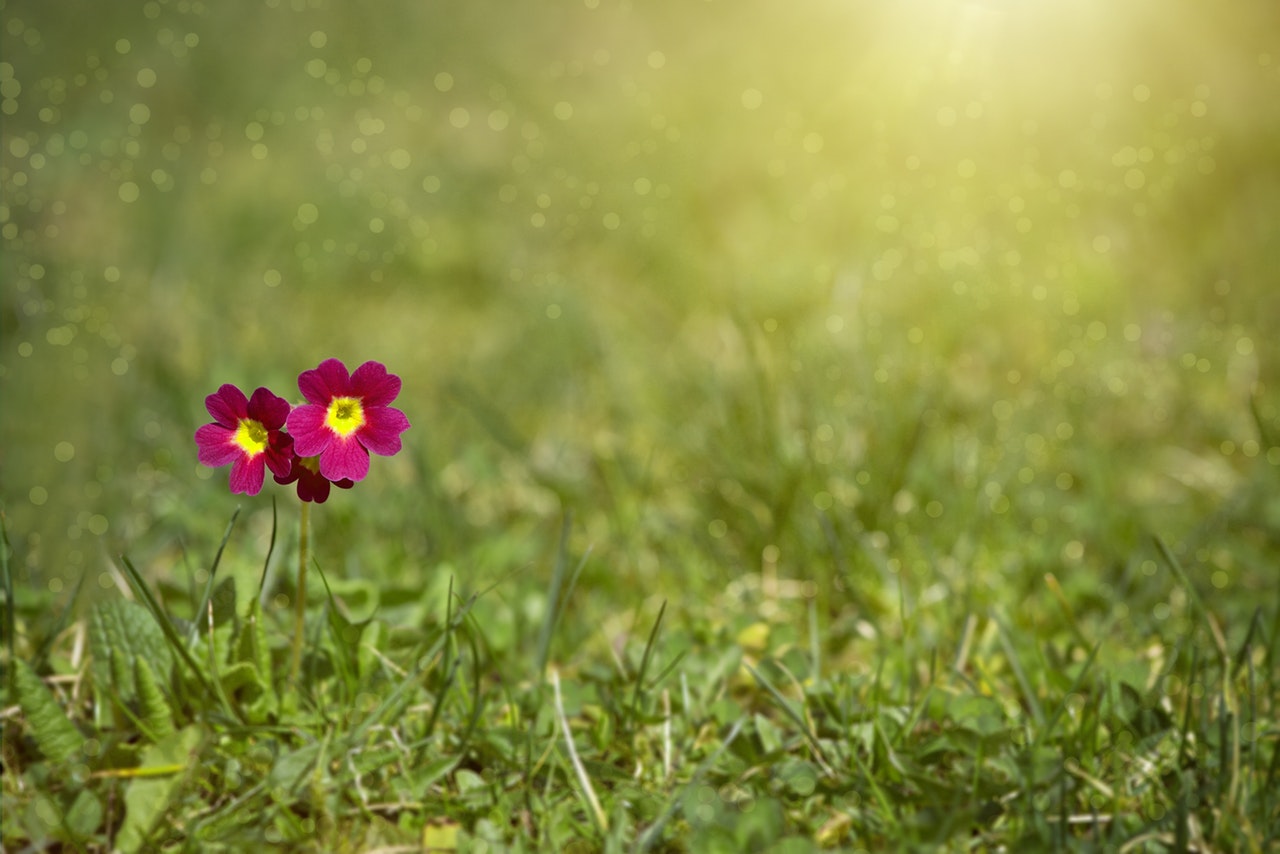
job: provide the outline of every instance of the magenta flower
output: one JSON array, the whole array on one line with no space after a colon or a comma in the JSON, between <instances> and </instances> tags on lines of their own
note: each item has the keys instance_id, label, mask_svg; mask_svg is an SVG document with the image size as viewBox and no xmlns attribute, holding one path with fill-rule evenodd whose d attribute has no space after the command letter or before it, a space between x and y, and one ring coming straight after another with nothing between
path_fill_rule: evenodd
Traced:
<instances>
[{"instance_id":1,"label":"magenta flower","mask_svg":"<svg viewBox=\"0 0 1280 854\"><path fill-rule=\"evenodd\" d=\"M293 456L292 439L282 431L290 412L290 404L261 386L247 400L242 390L231 384L223 384L217 392L206 397L206 408L215 421L198 428L194 437L198 447L198 458L202 464L215 467L231 464L230 488L233 493L256 495L262 488L266 466L276 475L287 475L291 470Z\"/></svg>"},{"instance_id":2,"label":"magenta flower","mask_svg":"<svg viewBox=\"0 0 1280 854\"><path fill-rule=\"evenodd\" d=\"M347 479L357 483L368 474L369 452L389 456L399 452L402 446L400 435L411 426L404 412L389 406L399 393L402 383L398 376L389 374L382 363L367 360L350 375L342 361L331 357L315 368L299 375L298 386L307 403L294 408L286 420L297 453L304 457L319 456L319 473L327 480L337 482Z\"/></svg>"},{"instance_id":3,"label":"magenta flower","mask_svg":"<svg viewBox=\"0 0 1280 854\"><path fill-rule=\"evenodd\" d=\"M332 482L320 474L318 457L301 457L294 455L292 462L292 468L287 476L274 475L275 482L284 485L296 482L298 495L301 500L323 504L328 498L333 485L349 490L355 482L348 478Z\"/></svg>"}]
</instances>

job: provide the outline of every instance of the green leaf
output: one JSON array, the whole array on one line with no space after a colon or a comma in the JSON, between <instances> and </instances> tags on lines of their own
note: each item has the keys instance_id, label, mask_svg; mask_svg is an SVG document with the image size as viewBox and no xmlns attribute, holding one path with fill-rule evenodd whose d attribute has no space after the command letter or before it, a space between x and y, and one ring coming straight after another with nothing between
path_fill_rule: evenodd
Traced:
<instances>
[{"instance_id":1,"label":"green leaf","mask_svg":"<svg viewBox=\"0 0 1280 854\"><path fill-rule=\"evenodd\" d=\"M948 705L948 714L958 726L984 736L1002 732L1007 726L1003 708L998 701L993 698L977 695L963 695L953 699Z\"/></svg>"},{"instance_id":2,"label":"green leaf","mask_svg":"<svg viewBox=\"0 0 1280 854\"><path fill-rule=\"evenodd\" d=\"M781 749L783 740L781 731L775 724L763 715L756 713L754 717L755 729L763 750L766 754L770 754Z\"/></svg>"},{"instance_id":3,"label":"green leaf","mask_svg":"<svg viewBox=\"0 0 1280 854\"><path fill-rule=\"evenodd\" d=\"M459 793L465 795L474 791L483 791L487 785L482 777L478 774L468 769L460 769L454 774L454 779L458 789Z\"/></svg>"},{"instance_id":4,"label":"green leaf","mask_svg":"<svg viewBox=\"0 0 1280 854\"><path fill-rule=\"evenodd\" d=\"M146 658L140 657L134 661L134 674L137 691L141 724L152 742L158 742L172 735L175 730L172 710L167 701Z\"/></svg>"},{"instance_id":5,"label":"green leaf","mask_svg":"<svg viewBox=\"0 0 1280 854\"><path fill-rule=\"evenodd\" d=\"M215 587L210 598L215 626L227 623L233 623L237 620L236 607L236 589L234 577L226 577ZM207 619L207 614L200 614L201 619Z\"/></svg>"},{"instance_id":6,"label":"green leaf","mask_svg":"<svg viewBox=\"0 0 1280 854\"><path fill-rule=\"evenodd\" d=\"M232 663L244 662L252 664L266 683L271 684L272 665L270 650L262 620L260 600L255 597L250 604L244 628L237 637Z\"/></svg>"},{"instance_id":7,"label":"green leaf","mask_svg":"<svg viewBox=\"0 0 1280 854\"><path fill-rule=\"evenodd\" d=\"M55 762L62 762L79 755L85 740L84 736L68 718L47 686L25 661L16 660L14 675L18 702L31 728L40 752L47 758Z\"/></svg>"},{"instance_id":8,"label":"green leaf","mask_svg":"<svg viewBox=\"0 0 1280 854\"><path fill-rule=\"evenodd\" d=\"M104 814L102 802L96 794L88 789L82 789L77 795L64 817L64 825L68 833L75 839L86 839L94 834L97 829L102 825Z\"/></svg>"},{"instance_id":9,"label":"green leaf","mask_svg":"<svg viewBox=\"0 0 1280 854\"><path fill-rule=\"evenodd\" d=\"M125 793L125 820L115 841L115 849L127 854L141 850L156 823L167 810L172 799L183 779L184 773L190 767L201 740L201 732L198 727L190 726L174 733L159 743L149 747L143 752L140 769L158 768L171 765L180 770L175 773L140 776L131 781Z\"/></svg>"},{"instance_id":10,"label":"green leaf","mask_svg":"<svg viewBox=\"0 0 1280 854\"><path fill-rule=\"evenodd\" d=\"M134 661L146 659L154 678L161 682L168 681L173 660L162 631L146 608L135 602L122 599L100 601L93 609L89 623L89 636L92 659L91 672L95 684L100 689L113 688L122 702L134 703L138 698Z\"/></svg>"},{"instance_id":11,"label":"green leaf","mask_svg":"<svg viewBox=\"0 0 1280 854\"><path fill-rule=\"evenodd\" d=\"M321 759L326 745L322 742L313 742L281 756L268 775L267 782L272 788L292 793L300 786L304 779L314 768Z\"/></svg>"},{"instance_id":12,"label":"green leaf","mask_svg":"<svg viewBox=\"0 0 1280 854\"><path fill-rule=\"evenodd\" d=\"M246 693L256 696L262 689L260 678L256 668L253 664L245 662L239 662L219 672L219 677L223 689L229 696L233 696L241 689L247 687L252 689Z\"/></svg>"},{"instance_id":13,"label":"green leaf","mask_svg":"<svg viewBox=\"0 0 1280 854\"><path fill-rule=\"evenodd\" d=\"M385 652L390 642L390 630L387 624L380 620L371 620L367 625L364 635L358 649L358 667L361 680L367 680L380 671L384 666L384 657L376 653Z\"/></svg>"},{"instance_id":14,"label":"green leaf","mask_svg":"<svg viewBox=\"0 0 1280 854\"><path fill-rule=\"evenodd\" d=\"M251 666L254 676L252 682L236 684L246 686L246 690L236 695L236 701L251 703L251 720L261 720L274 714L278 707L278 698L273 687L273 673L271 653L261 614L260 600L255 597L251 602L244 623L237 637L233 652L231 672L235 672L239 666ZM223 689L230 691L236 690L228 680L228 673L223 673Z\"/></svg>"}]
</instances>

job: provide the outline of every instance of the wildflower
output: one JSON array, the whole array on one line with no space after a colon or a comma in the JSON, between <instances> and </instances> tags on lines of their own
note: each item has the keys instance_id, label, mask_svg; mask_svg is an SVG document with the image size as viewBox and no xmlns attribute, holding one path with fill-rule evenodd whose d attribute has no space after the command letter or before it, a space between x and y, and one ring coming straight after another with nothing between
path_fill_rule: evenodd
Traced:
<instances>
[{"instance_id":1,"label":"wildflower","mask_svg":"<svg viewBox=\"0 0 1280 854\"><path fill-rule=\"evenodd\" d=\"M287 476L274 475L275 482L284 485L297 482L297 494L302 501L321 503L326 501L330 493L332 484L344 489L350 489L355 483L349 477L336 481L327 480L319 471L319 457L301 457L294 455L292 462L292 468Z\"/></svg>"},{"instance_id":2,"label":"wildflower","mask_svg":"<svg viewBox=\"0 0 1280 854\"><path fill-rule=\"evenodd\" d=\"M288 415L287 424L297 453L305 457L318 456L319 473L327 480L337 482L347 479L357 483L368 474L370 452L388 456L399 452L402 446L400 436L410 425L405 413L389 406L399 393L402 383L398 376L389 374L382 363L367 361L350 374L342 361L330 357L315 368L299 375L298 386L307 403L294 408Z\"/></svg>"},{"instance_id":3,"label":"wildflower","mask_svg":"<svg viewBox=\"0 0 1280 854\"><path fill-rule=\"evenodd\" d=\"M287 475L291 470L293 455L291 438L281 431L290 412L290 404L265 388L257 388L248 400L239 388L231 384L223 384L217 392L206 397L206 408L215 421L198 428L194 437L198 447L198 458L201 463L213 467L231 464L230 488L233 493L255 495L262 489L266 466L277 476Z\"/></svg>"}]
</instances>

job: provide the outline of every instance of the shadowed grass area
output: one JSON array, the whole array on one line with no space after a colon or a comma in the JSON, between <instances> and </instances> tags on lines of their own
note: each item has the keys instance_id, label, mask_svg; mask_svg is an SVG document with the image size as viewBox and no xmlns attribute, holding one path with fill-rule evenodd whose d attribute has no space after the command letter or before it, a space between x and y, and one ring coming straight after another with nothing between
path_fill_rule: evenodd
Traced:
<instances>
[{"instance_id":1,"label":"shadowed grass area","mask_svg":"<svg viewBox=\"0 0 1280 854\"><path fill-rule=\"evenodd\" d=\"M647 5L595 1L551 9L389 4L374 13L314 1L225 9L190 2L5 8L0 73L3 149L0 480L5 529L4 847L19 850L639 850L1268 850L1280 836L1276 562L1280 548L1280 401L1276 388L1280 85L1276 8L1260 1L1209 14L1191 4L993 3ZM220 383L267 387L297 403L296 375L328 357L381 361L404 379L405 450L312 510L307 589L298 591L299 513L289 489L231 497L224 471L200 468L191 438ZM305 646L296 679L289 659L300 595Z\"/></svg>"}]
</instances>

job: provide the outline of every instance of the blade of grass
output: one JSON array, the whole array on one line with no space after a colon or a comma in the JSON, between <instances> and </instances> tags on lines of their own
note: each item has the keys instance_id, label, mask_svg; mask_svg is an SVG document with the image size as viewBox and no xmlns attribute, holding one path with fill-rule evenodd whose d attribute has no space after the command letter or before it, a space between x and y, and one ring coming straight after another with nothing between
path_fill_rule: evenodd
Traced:
<instances>
[{"instance_id":1,"label":"blade of grass","mask_svg":"<svg viewBox=\"0 0 1280 854\"><path fill-rule=\"evenodd\" d=\"M808 741L817 755L823 760L824 764L828 764L824 749L804 718L778 690L770 681L749 664L744 662L743 667L752 675L755 680L770 696L788 718L797 726Z\"/></svg>"},{"instance_id":2,"label":"blade of grass","mask_svg":"<svg viewBox=\"0 0 1280 854\"><path fill-rule=\"evenodd\" d=\"M633 724L637 719L642 692L642 688L647 670L660 628L667 603L664 598L653 626L649 635L635 679L630 706L630 714Z\"/></svg>"},{"instance_id":3,"label":"blade of grass","mask_svg":"<svg viewBox=\"0 0 1280 854\"><path fill-rule=\"evenodd\" d=\"M432 734L437 723L447 695L453 684L456 671L456 656L454 662L446 671L442 686L437 692L433 705L431 713L423 733L427 736ZM447 653L450 648L452 635L455 627L452 618L453 591L454 577L450 576L446 600L446 611L443 635L441 639L443 652Z\"/></svg>"},{"instance_id":4,"label":"blade of grass","mask_svg":"<svg viewBox=\"0 0 1280 854\"><path fill-rule=\"evenodd\" d=\"M1245 636L1235 657L1231 669L1231 679L1237 678L1240 670L1244 665L1252 649L1252 643L1256 634L1262 630L1262 624L1263 610L1260 604L1255 609Z\"/></svg>"},{"instance_id":5,"label":"blade of grass","mask_svg":"<svg viewBox=\"0 0 1280 854\"><path fill-rule=\"evenodd\" d=\"M1199 644L1193 644L1191 661L1187 679L1187 686L1182 725L1180 729L1179 740L1176 756L1177 763L1180 764L1184 761L1186 748L1190 734L1193 700L1195 692L1189 689L1195 684L1199 671Z\"/></svg>"},{"instance_id":6,"label":"blade of grass","mask_svg":"<svg viewBox=\"0 0 1280 854\"><path fill-rule=\"evenodd\" d=\"M1066 699L1077 693L1086 676L1090 671L1103 642L1098 640L1093 646L1068 690L1063 695L1063 701L1059 703L1057 709L1052 716L1041 728L1037 734L1031 746L1035 747L1043 744L1067 710L1068 706Z\"/></svg>"},{"instance_id":7,"label":"blade of grass","mask_svg":"<svg viewBox=\"0 0 1280 854\"><path fill-rule=\"evenodd\" d=\"M568 721L565 715L562 701L558 671L553 668L550 675L554 694L554 707L565 741L568 754L583 796L587 802L599 832L606 835L609 827L608 818L597 797L589 777L577 753Z\"/></svg>"},{"instance_id":8,"label":"blade of grass","mask_svg":"<svg viewBox=\"0 0 1280 854\"><path fill-rule=\"evenodd\" d=\"M673 660L667 665L650 681L648 686L650 689L662 683L666 678L685 658L688 653L688 650L683 650L674 656Z\"/></svg>"},{"instance_id":9,"label":"blade of grass","mask_svg":"<svg viewBox=\"0 0 1280 854\"><path fill-rule=\"evenodd\" d=\"M572 511L566 511L562 523L561 532L548 597L547 613L539 632L534 674L539 679L545 673L555 629L562 614L564 605L572 594L583 569L591 553L590 547L586 550L566 582L565 574L568 564L568 542L572 527Z\"/></svg>"},{"instance_id":10,"label":"blade of grass","mask_svg":"<svg viewBox=\"0 0 1280 854\"><path fill-rule=\"evenodd\" d=\"M1162 558L1184 589L1199 618L1205 621L1206 625L1212 633L1220 635L1197 589L1191 582L1177 558L1161 537L1155 535L1153 539Z\"/></svg>"},{"instance_id":11,"label":"blade of grass","mask_svg":"<svg viewBox=\"0 0 1280 854\"><path fill-rule=\"evenodd\" d=\"M204 614L210 601L216 578L216 574L224 551L241 510L241 506L237 506L231 517L215 555L209 571L207 582L201 599L195 609L186 640L188 645L194 643L200 622L200 615Z\"/></svg>"},{"instance_id":12,"label":"blade of grass","mask_svg":"<svg viewBox=\"0 0 1280 854\"><path fill-rule=\"evenodd\" d=\"M309 510L311 502L300 500L299 535L299 559L296 592L295 622L290 661L289 684L296 684L300 675L303 648L305 635L307 558L309 530Z\"/></svg>"},{"instance_id":13,"label":"blade of grass","mask_svg":"<svg viewBox=\"0 0 1280 854\"><path fill-rule=\"evenodd\" d=\"M933 672L933 668L936 668L937 652L935 649L931 669L931 677L930 681L918 702L914 703L912 710L904 723L899 729L896 736L891 743L892 748L900 750L904 748L907 740L913 733L917 725L923 716L933 695L936 684L936 676Z\"/></svg>"},{"instance_id":14,"label":"blade of grass","mask_svg":"<svg viewBox=\"0 0 1280 854\"><path fill-rule=\"evenodd\" d=\"M548 596L546 615L539 633L535 663L535 676L540 677L544 674L551 641L559 614L560 593L563 583L568 561L568 542L572 525L572 511L566 511L562 519L561 528Z\"/></svg>"},{"instance_id":15,"label":"blade of grass","mask_svg":"<svg viewBox=\"0 0 1280 854\"><path fill-rule=\"evenodd\" d=\"M998 629L997 636L1030 711L1038 729L1043 729L1045 724L1044 713L1022 666L1020 658L1014 645L1010 639L1008 630L999 616L993 613L990 618L996 623Z\"/></svg>"},{"instance_id":16,"label":"blade of grass","mask_svg":"<svg viewBox=\"0 0 1280 854\"><path fill-rule=\"evenodd\" d=\"M1253 739L1256 743L1258 730L1256 674L1251 655L1247 660L1247 683L1248 697L1246 726ZM1259 751L1253 748L1250 752L1250 760L1246 767L1247 779L1243 784L1243 789L1241 809L1247 812L1248 801L1255 790L1255 785L1258 775Z\"/></svg>"},{"instance_id":17,"label":"blade of grass","mask_svg":"<svg viewBox=\"0 0 1280 854\"><path fill-rule=\"evenodd\" d=\"M264 561L257 594L258 601L261 601L266 582L267 576L277 540L278 524L277 501L273 495L272 504L272 524L270 537L268 547Z\"/></svg>"},{"instance_id":18,"label":"blade of grass","mask_svg":"<svg viewBox=\"0 0 1280 854\"><path fill-rule=\"evenodd\" d=\"M1077 620L1073 609L1055 574L1047 571L1043 576L1046 586L1064 614L1071 629L1077 640L1083 645L1087 645L1087 640Z\"/></svg>"},{"instance_id":19,"label":"blade of grass","mask_svg":"<svg viewBox=\"0 0 1280 854\"><path fill-rule=\"evenodd\" d=\"M951 669L957 674L963 676L966 668L974 634L977 626L977 616L970 611L966 617L959 647Z\"/></svg>"}]
</instances>

